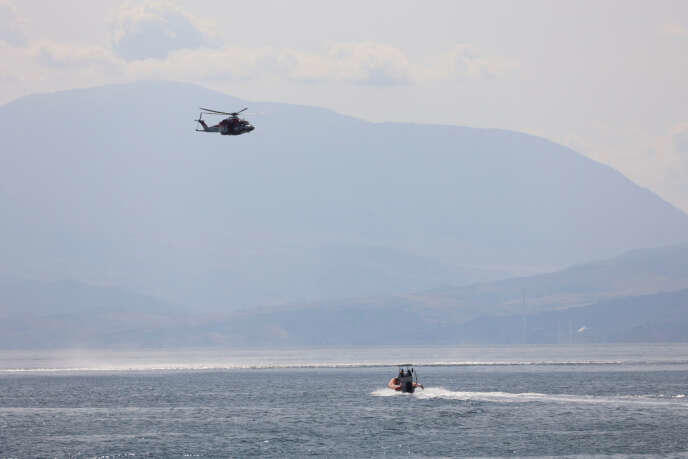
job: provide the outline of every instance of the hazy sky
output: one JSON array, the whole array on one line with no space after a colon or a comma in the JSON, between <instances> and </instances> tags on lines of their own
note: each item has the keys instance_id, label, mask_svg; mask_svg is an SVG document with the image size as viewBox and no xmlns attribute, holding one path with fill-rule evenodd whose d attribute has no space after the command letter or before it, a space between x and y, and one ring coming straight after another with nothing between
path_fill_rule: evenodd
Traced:
<instances>
[{"instance_id":1,"label":"hazy sky","mask_svg":"<svg viewBox=\"0 0 688 459\"><path fill-rule=\"evenodd\" d=\"M593 158L609 164L681 208L688 211L688 1L356 1L176 1L0 1L0 104L27 94L142 79L164 79L193 82L247 99L285 102L322 106L374 121L408 121L512 129L536 134L570 146Z\"/></svg>"}]
</instances>

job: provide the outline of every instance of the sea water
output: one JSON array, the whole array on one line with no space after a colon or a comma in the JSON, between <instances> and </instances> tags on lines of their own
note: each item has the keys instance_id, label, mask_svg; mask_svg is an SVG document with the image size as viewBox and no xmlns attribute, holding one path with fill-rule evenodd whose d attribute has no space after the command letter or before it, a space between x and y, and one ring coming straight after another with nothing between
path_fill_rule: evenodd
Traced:
<instances>
[{"instance_id":1,"label":"sea water","mask_svg":"<svg viewBox=\"0 0 688 459\"><path fill-rule=\"evenodd\" d=\"M478 347L400 347L249 350L98 351L0 351L0 457L94 456L99 457L149 456L161 457L332 456L365 457L396 456L680 456L688 451L688 344ZM425 390L403 395L385 387L399 363L414 363Z\"/></svg>"}]
</instances>

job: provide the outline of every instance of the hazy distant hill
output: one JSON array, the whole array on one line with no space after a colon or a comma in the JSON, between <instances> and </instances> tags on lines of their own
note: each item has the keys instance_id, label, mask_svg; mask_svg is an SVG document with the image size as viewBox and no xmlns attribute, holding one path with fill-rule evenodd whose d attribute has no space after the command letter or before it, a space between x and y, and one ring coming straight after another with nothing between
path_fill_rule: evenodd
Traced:
<instances>
[{"instance_id":1,"label":"hazy distant hill","mask_svg":"<svg viewBox=\"0 0 688 459\"><path fill-rule=\"evenodd\" d=\"M79 282L44 282L21 279L0 278L0 348L51 348L127 346L161 346L169 345L182 346L187 344L185 334L177 332L189 326L188 315L180 306L118 288L87 285Z\"/></svg>"},{"instance_id":2,"label":"hazy distant hill","mask_svg":"<svg viewBox=\"0 0 688 459\"><path fill-rule=\"evenodd\" d=\"M625 250L676 243L688 240L688 217L646 189L640 188L617 172L564 147L537 137L507 131L441 126L366 122L318 108L272 103L249 103L189 84L148 82L30 96L0 107L0 252L3 256L2 272L44 279L70 279L118 285L196 307L221 309L372 295L386 295L501 278L525 268L539 270L615 255ZM232 138L193 132L199 105L228 110L245 106L263 114L249 118L257 125L254 133Z\"/></svg>"},{"instance_id":3,"label":"hazy distant hill","mask_svg":"<svg viewBox=\"0 0 688 459\"><path fill-rule=\"evenodd\" d=\"M174 309L170 312L146 308L134 311L108 299L109 308L103 308L100 302L91 311L45 314L19 313L0 316L0 348L109 348L243 346L288 346L418 344L515 344L605 342L688 342L688 289L679 291L617 298L586 306L526 315L482 316L466 322L458 322L449 317L400 302L378 303L375 307L359 304L321 308L296 308L288 310L236 313L219 315L185 314Z\"/></svg>"},{"instance_id":4,"label":"hazy distant hill","mask_svg":"<svg viewBox=\"0 0 688 459\"><path fill-rule=\"evenodd\" d=\"M246 341L307 344L381 344L399 341L413 343L449 343L568 342L570 325L575 331L584 325L590 329L584 335L575 334L573 339L600 341L632 340L642 342L644 336L652 341L662 341L661 329L667 330L664 340L688 340L687 321L678 319L682 313L688 315L688 244L652 249L633 250L615 258L575 266L553 273L475 284L467 287L436 289L415 294L324 302L244 313L218 323L228 336L251 336Z\"/></svg>"},{"instance_id":5,"label":"hazy distant hill","mask_svg":"<svg viewBox=\"0 0 688 459\"><path fill-rule=\"evenodd\" d=\"M583 307L578 307L529 315L515 315L496 317L485 316L468 322L455 331L456 341L475 344L558 343L609 342L688 342L688 288L675 292L666 292L648 295L618 298Z\"/></svg>"},{"instance_id":6,"label":"hazy distant hill","mask_svg":"<svg viewBox=\"0 0 688 459\"><path fill-rule=\"evenodd\" d=\"M549 274L478 284L462 289L438 289L411 295L384 296L323 301L211 314L116 288L87 285L75 282L0 281L0 347L42 347L239 346L382 344L481 343L497 344L520 343L558 343L594 341L688 341L688 245L631 251L615 258L573 267ZM521 295L523 291L529 292L524 305Z\"/></svg>"},{"instance_id":7,"label":"hazy distant hill","mask_svg":"<svg viewBox=\"0 0 688 459\"><path fill-rule=\"evenodd\" d=\"M464 317L483 314L532 313L540 311L587 305L607 298L677 290L688 288L688 244L629 251L617 257L577 265L555 272L474 284L469 286L439 288L405 296L408 301L450 311L455 314L464 314Z\"/></svg>"}]
</instances>

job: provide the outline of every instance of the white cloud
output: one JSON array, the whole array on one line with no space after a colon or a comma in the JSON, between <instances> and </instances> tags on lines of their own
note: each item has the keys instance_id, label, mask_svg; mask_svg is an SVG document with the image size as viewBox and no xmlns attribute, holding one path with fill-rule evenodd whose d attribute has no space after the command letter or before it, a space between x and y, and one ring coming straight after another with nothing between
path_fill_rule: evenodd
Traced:
<instances>
[{"instance_id":1,"label":"white cloud","mask_svg":"<svg viewBox=\"0 0 688 459\"><path fill-rule=\"evenodd\" d=\"M384 44L363 42L361 43L341 43L333 45L322 61L324 68L330 67L328 73L334 74L335 78L356 83L383 86L410 83L413 71L412 67L404 53L400 49Z\"/></svg>"},{"instance_id":2,"label":"white cloud","mask_svg":"<svg viewBox=\"0 0 688 459\"><path fill-rule=\"evenodd\" d=\"M454 68L454 74L482 78L493 78L502 76L519 65L516 61L500 57L491 56L487 57L475 47L469 44L457 44L450 54Z\"/></svg>"},{"instance_id":3,"label":"white cloud","mask_svg":"<svg viewBox=\"0 0 688 459\"><path fill-rule=\"evenodd\" d=\"M427 59L412 59L400 48L385 43L371 42L337 42L325 50L315 51L275 46L247 47L219 44L213 25L202 22L169 0L148 0L138 3L127 3L111 17L112 33L111 47L86 44L62 43L43 40L28 43L15 25L20 24L14 6L5 0L0 0L0 17L7 26L2 30L16 30L11 40L0 41L0 58L7 56L6 62L23 63L7 70L7 76L24 80L27 86L42 90L66 89L66 82L72 80L74 87L85 80L87 85L142 79L165 79L197 82L234 81L272 82L276 81L324 84L334 83L383 87L425 85L462 78L494 78L502 75L515 66L513 62L503 58L487 56L472 45L461 44Z\"/></svg>"},{"instance_id":4,"label":"white cloud","mask_svg":"<svg viewBox=\"0 0 688 459\"><path fill-rule=\"evenodd\" d=\"M662 27L662 31L666 34L671 36L684 37L688 37L688 28L682 26L678 24L666 24Z\"/></svg>"},{"instance_id":5,"label":"white cloud","mask_svg":"<svg viewBox=\"0 0 688 459\"><path fill-rule=\"evenodd\" d=\"M683 153L688 154L688 123L684 123L677 126L673 129L672 137L673 143L674 148L677 153ZM688 163L688 155L686 155L686 160Z\"/></svg>"},{"instance_id":6,"label":"white cloud","mask_svg":"<svg viewBox=\"0 0 688 459\"><path fill-rule=\"evenodd\" d=\"M120 10L112 21L113 31L113 49L116 54L128 60L137 60L149 58L165 59L171 52L182 49L196 49L211 45L213 41L212 33L208 32L210 25L204 24L170 1L148 1L141 4L127 4Z\"/></svg>"},{"instance_id":7,"label":"white cloud","mask_svg":"<svg viewBox=\"0 0 688 459\"><path fill-rule=\"evenodd\" d=\"M311 53L294 49L284 49L271 47L245 48L228 46L221 48L203 48L195 50L182 50L171 52L166 60L147 59L130 62L127 66L132 74L144 78L162 76L167 78L232 79L259 79L280 78L295 81L317 82L336 81L378 86L404 84L412 81L412 66L401 50L384 44L368 43L342 43L333 45L326 53Z\"/></svg>"},{"instance_id":8,"label":"white cloud","mask_svg":"<svg viewBox=\"0 0 688 459\"><path fill-rule=\"evenodd\" d=\"M253 78L255 74L255 66L256 54L252 54L239 48L232 48L216 49L202 48L197 50L180 50L172 52L166 59L143 59L127 63L127 73L134 78L149 78L182 79L230 79Z\"/></svg>"},{"instance_id":9,"label":"white cloud","mask_svg":"<svg viewBox=\"0 0 688 459\"><path fill-rule=\"evenodd\" d=\"M255 48L231 46L173 50L164 58L147 58L131 60L121 56L113 49L101 46L37 41L24 46L13 46L0 41L0 59L8 64L4 75L22 81L22 93L40 90L47 91L143 79L160 79L186 81L207 84L220 81L287 82L314 83L320 85L334 83L383 87L393 87L417 85L430 85L459 78L493 78L502 74L508 66L502 65L500 59L490 59L480 56L473 47L462 46L423 62L413 61L400 49L383 43L357 42L336 43L323 52L308 52L303 50L268 46ZM0 98L5 97L0 90Z\"/></svg>"},{"instance_id":10,"label":"white cloud","mask_svg":"<svg viewBox=\"0 0 688 459\"><path fill-rule=\"evenodd\" d=\"M434 79L449 79L466 78L489 79L503 76L512 70L518 67L518 62L515 60L497 56L489 56L474 45L465 44L457 44L451 49L432 58L431 59L428 66L427 77Z\"/></svg>"},{"instance_id":11,"label":"white cloud","mask_svg":"<svg viewBox=\"0 0 688 459\"><path fill-rule=\"evenodd\" d=\"M423 62L409 59L402 49L385 43L369 42L339 42L320 52L283 47L266 46L260 47L219 46L212 24L205 24L169 0L147 0L139 3L127 3L115 13L111 20L113 36L111 48L97 46L47 42L34 42L27 46L26 53L35 63L63 76L88 68L94 78L100 68L104 80L120 77L127 79L152 78L174 79L187 81L242 80L266 81L273 80L319 83L333 82L382 87L431 83L460 77L477 78L491 78L502 75L514 65L504 59L486 56L473 46L462 43ZM6 16L16 22L13 5L7 3L0 3L5 6ZM23 54L14 50L13 55ZM16 47L18 40L10 45Z\"/></svg>"},{"instance_id":12,"label":"white cloud","mask_svg":"<svg viewBox=\"0 0 688 459\"><path fill-rule=\"evenodd\" d=\"M112 51L106 48L97 46L89 46L73 45L50 42L39 42L32 45L29 51L35 58L37 62L47 67L70 68L76 69L95 65L102 66L106 66L110 69L123 66L124 62L113 54Z\"/></svg>"},{"instance_id":13,"label":"white cloud","mask_svg":"<svg viewBox=\"0 0 688 459\"><path fill-rule=\"evenodd\" d=\"M316 53L295 49L268 47L252 48L234 47L187 49L170 52L166 59L142 59L130 62L127 66L131 74L143 78L158 77L174 79L195 79L259 80L275 78L305 82L341 82L361 85L388 86L429 83L460 78L475 78L479 79L500 77L517 66L516 62L504 58L484 57L471 45L460 45L425 62L412 62L401 49L383 43L361 42L334 43L326 52Z\"/></svg>"},{"instance_id":14,"label":"white cloud","mask_svg":"<svg viewBox=\"0 0 688 459\"><path fill-rule=\"evenodd\" d=\"M24 22L17 14L16 8L12 2L8 0L0 0L0 40L15 46L24 46L27 42L27 37L24 31Z\"/></svg>"}]
</instances>

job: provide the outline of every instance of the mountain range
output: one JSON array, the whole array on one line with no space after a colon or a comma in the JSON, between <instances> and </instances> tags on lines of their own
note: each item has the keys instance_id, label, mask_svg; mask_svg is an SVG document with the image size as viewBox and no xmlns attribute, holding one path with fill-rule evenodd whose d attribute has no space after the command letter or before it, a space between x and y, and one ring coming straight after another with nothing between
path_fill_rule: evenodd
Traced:
<instances>
[{"instance_id":1,"label":"mountain range","mask_svg":"<svg viewBox=\"0 0 688 459\"><path fill-rule=\"evenodd\" d=\"M651 306L656 294L688 289L688 215L610 167L548 140L518 132L440 125L373 123L320 108L268 102L250 102L190 84L152 81L27 96L0 107L0 317L4 317L1 346L56 346L270 344L385 343L402 332L408 342L464 342L470 334L465 324L549 314L638 298ZM247 106L246 117L257 127L254 132L236 137L194 132L194 121L200 105L230 111ZM619 330L595 336L599 340L622 336ZM83 325L78 333L68 328L75 323Z\"/></svg>"},{"instance_id":2,"label":"mountain range","mask_svg":"<svg viewBox=\"0 0 688 459\"><path fill-rule=\"evenodd\" d=\"M206 312L113 287L88 285L75 282L46 282L12 279L0 279L0 348L75 347L286 346L413 344L497 344L644 341L688 341L688 245L631 251L615 258L571 267L557 272L506 280L478 283L462 288L443 288L403 295L354 298L246 309L241 311Z\"/></svg>"}]
</instances>

